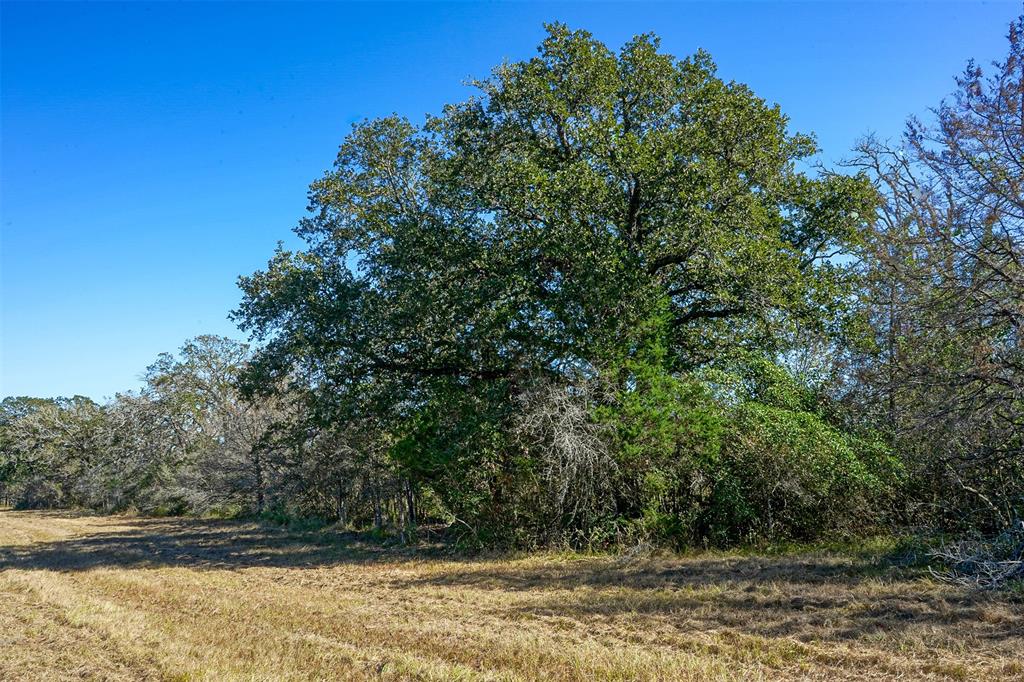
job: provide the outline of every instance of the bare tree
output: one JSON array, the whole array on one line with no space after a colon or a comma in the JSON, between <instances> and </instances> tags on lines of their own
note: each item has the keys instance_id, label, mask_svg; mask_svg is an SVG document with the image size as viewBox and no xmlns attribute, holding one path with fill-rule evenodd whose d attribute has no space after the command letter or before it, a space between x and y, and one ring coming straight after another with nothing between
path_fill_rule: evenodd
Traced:
<instances>
[{"instance_id":1,"label":"bare tree","mask_svg":"<svg viewBox=\"0 0 1024 682\"><path fill-rule=\"evenodd\" d=\"M607 510L613 501L610 488L617 469L610 445L610 435L608 426L595 421L593 412L600 389L598 380L581 380L568 384L546 381L519 397L520 411L513 430L524 445L539 463L543 503L554 517L567 526L590 524L599 513Z\"/></svg>"},{"instance_id":2,"label":"bare tree","mask_svg":"<svg viewBox=\"0 0 1024 682\"><path fill-rule=\"evenodd\" d=\"M947 485L934 487L932 502L948 520L1005 527L1024 512L1024 35L1024 19L1009 28L1009 57L995 64L989 77L973 61L959 79L956 97L937 108L933 125L911 120L902 145L894 148L870 139L861 144L852 165L873 175L884 201L865 256L869 267L868 307L876 332L877 352L865 378L873 404L882 408L896 444L919 473L919 481L940 480Z\"/></svg>"}]
</instances>

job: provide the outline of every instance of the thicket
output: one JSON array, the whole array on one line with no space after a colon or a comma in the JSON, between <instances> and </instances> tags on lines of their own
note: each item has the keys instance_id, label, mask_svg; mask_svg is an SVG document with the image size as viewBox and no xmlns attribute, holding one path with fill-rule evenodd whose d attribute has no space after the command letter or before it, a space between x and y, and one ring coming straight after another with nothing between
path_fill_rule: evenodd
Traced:
<instances>
[{"instance_id":1,"label":"thicket","mask_svg":"<svg viewBox=\"0 0 1024 682\"><path fill-rule=\"evenodd\" d=\"M706 52L679 60L661 52L655 36L638 36L616 54L584 32L553 24L534 59L499 66L469 101L448 106L419 126L397 116L360 123L342 144L334 168L310 186L308 214L296 228L307 247L275 253L265 269L240 279L243 301L233 315L254 345L206 335L150 366L144 387L100 405L88 399L7 398L0 414L0 495L20 507L75 506L156 514L265 514L280 518L311 518L409 535L423 522L442 522L466 542L521 546L718 545L860 533L907 524L956 531L999 532L1024 515L1024 51L1019 20L1010 27L1008 56L986 75L973 62L928 123L911 120L905 138L892 145L866 138L843 169L811 168L815 139L789 130L787 117L739 83L722 81Z\"/></svg>"}]
</instances>

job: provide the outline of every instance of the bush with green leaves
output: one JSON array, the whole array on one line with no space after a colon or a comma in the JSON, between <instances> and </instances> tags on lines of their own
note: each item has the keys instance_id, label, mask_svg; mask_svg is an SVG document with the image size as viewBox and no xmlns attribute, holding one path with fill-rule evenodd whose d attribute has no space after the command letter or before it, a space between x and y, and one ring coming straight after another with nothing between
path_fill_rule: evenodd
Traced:
<instances>
[{"instance_id":1,"label":"bush with green leaves","mask_svg":"<svg viewBox=\"0 0 1024 682\"><path fill-rule=\"evenodd\" d=\"M799 383L782 368L766 360L748 357L726 369L710 369L683 377L667 373L654 365L634 366L627 385L613 405L601 409L599 418L616 425L616 451L622 480L616 489L620 497L618 521L630 537L651 539L679 546L694 543L729 544L789 538L806 540L836 529L861 530L881 520L885 502L899 489L901 469L898 460L874 434L852 434L829 422L813 391Z\"/></svg>"}]
</instances>

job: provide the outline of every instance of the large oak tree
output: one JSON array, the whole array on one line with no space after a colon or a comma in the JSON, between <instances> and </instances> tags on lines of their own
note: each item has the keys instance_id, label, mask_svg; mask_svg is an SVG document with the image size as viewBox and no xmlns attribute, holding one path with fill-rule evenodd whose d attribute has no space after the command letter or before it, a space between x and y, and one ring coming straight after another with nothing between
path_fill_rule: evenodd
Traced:
<instances>
[{"instance_id":1,"label":"large oak tree","mask_svg":"<svg viewBox=\"0 0 1024 682\"><path fill-rule=\"evenodd\" d=\"M240 280L245 297L237 318L268 343L258 365L272 384L289 374L336 396L358 386L360 396L385 395L389 405L421 400L425 385L512 380L537 373L590 372L633 352L654 335L666 344L670 370L694 368L743 345L770 352L785 350L796 329L825 329L845 299L849 275L838 256L847 250L872 207L873 192L863 179L838 175L811 176L801 170L816 150L812 137L787 131L787 118L740 83L722 81L706 52L681 60L661 52L655 36L637 36L616 54L587 33L555 24L532 59L499 66L469 101L449 106L420 126L395 116L359 124L341 146L335 167L310 188L310 214L296 230L309 244L304 252L279 251L265 270Z\"/></svg>"}]
</instances>

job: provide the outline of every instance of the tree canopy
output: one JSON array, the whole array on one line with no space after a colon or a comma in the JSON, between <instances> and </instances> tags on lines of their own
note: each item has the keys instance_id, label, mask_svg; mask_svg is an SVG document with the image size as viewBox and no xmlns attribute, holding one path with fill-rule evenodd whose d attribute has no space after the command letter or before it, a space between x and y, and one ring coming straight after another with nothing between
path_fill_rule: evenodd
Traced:
<instances>
[{"instance_id":1,"label":"tree canopy","mask_svg":"<svg viewBox=\"0 0 1024 682\"><path fill-rule=\"evenodd\" d=\"M856 243L872 207L873 191L864 179L834 175L811 177L797 167L816 151L812 137L787 132L787 118L741 84L722 82L706 52L680 61L659 51L655 36L638 36L615 54L589 34L554 24L532 60L499 66L490 78L475 83L480 94L416 125L395 116L363 123L342 143L334 169L310 187L310 214L297 229L309 247L298 253L279 251L266 270L241 279L245 298L237 317L243 325L271 342L261 362L274 378L297 370L333 392L356 387L361 395L400 383L394 401L408 400L422 386L440 378L468 382L549 373L590 372L657 339L665 342L671 369L695 368L740 346L771 353L788 348L798 327L824 328L836 321L849 287L848 270L837 257Z\"/></svg>"}]
</instances>

